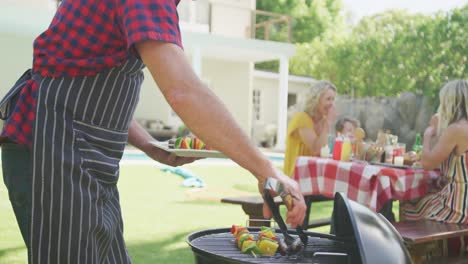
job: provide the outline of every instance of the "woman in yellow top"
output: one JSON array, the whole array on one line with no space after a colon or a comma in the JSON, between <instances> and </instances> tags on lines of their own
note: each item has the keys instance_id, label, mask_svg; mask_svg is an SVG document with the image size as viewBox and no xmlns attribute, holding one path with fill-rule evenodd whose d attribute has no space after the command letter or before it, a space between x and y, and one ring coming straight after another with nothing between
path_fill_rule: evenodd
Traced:
<instances>
[{"instance_id":1,"label":"woman in yellow top","mask_svg":"<svg viewBox=\"0 0 468 264\"><path fill-rule=\"evenodd\" d=\"M305 103L304 110L294 115L289 122L287 132L285 158L284 163L284 173L292 177L295 161L298 156L319 156L320 149L328 143L328 134L336 118L335 104L336 88L330 81L319 81L312 86Z\"/></svg>"}]
</instances>

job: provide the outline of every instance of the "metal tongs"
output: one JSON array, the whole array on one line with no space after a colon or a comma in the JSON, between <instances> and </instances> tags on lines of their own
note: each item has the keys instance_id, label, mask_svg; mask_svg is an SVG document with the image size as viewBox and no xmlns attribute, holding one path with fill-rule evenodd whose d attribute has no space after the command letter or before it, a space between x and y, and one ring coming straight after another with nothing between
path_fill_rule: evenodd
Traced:
<instances>
[{"instance_id":1,"label":"metal tongs","mask_svg":"<svg viewBox=\"0 0 468 264\"><path fill-rule=\"evenodd\" d=\"M303 252L307 243L307 235L303 231L302 226L298 226L296 229L296 233L297 233L299 237L293 237L288 233L288 229L280 213L277 205L275 204L274 199L270 191L274 191L282 198L284 203L288 209L292 208L293 204L293 198L291 194L286 190L285 190L283 185L274 178L267 178L264 187L264 199L271 211L274 219L277 223L285 239L279 242L279 247L282 254L286 254L289 256L294 255L299 257L303 255Z\"/></svg>"}]
</instances>

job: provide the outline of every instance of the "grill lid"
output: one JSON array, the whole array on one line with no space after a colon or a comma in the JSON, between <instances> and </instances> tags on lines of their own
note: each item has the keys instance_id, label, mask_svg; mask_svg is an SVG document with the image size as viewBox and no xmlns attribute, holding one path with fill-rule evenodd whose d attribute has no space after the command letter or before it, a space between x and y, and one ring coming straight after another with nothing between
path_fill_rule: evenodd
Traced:
<instances>
[{"instance_id":1,"label":"grill lid","mask_svg":"<svg viewBox=\"0 0 468 264\"><path fill-rule=\"evenodd\" d=\"M379 263L383 264L387 263L391 264L396 263L411 263L410 255L403 242L403 239L391 223L380 214L374 212L368 208L354 201L347 199L343 193L335 193L332 223L334 226L336 237L354 237L360 252L362 263Z\"/></svg>"}]
</instances>

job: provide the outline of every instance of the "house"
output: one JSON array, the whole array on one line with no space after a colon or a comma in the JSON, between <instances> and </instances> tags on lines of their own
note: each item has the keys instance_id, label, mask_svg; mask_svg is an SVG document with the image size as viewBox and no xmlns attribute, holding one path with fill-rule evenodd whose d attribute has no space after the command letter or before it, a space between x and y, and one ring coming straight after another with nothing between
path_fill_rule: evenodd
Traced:
<instances>
[{"instance_id":1,"label":"house","mask_svg":"<svg viewBox=\"0 0 468 264\"><path fill-rule=\"evenodd\" d=\"M295 102L302 92L314 79L289 76L288 71L289 58L294 55L295 47L291 43L254 39L253 34L257 15L262 13L255 8L256 0L200 0L194 1L182 0L178 6L184 49L195 71L222 100L245 132L258 142L262 140L258 135L263 133L265 129L276 137L276 147L280 149L284 148L287 117L288 98L290 103ZM2 74L0 81L0 94L4 94L26 68L31 67L32 55L32 43L35 37L47 27L54 13L55 2L51 0L6 0L0 3L0 40L2 44L0 70ZM134 117L139 120L158 120L167 126L176 128L183 124L166 102L153 81L150 75L146 70L139 104ZM277 74L256 71L253 63L279 60L280 70ZM277 16L276 21L290 21L284 15L268 14Z\"/></svg>"}]
</instances>

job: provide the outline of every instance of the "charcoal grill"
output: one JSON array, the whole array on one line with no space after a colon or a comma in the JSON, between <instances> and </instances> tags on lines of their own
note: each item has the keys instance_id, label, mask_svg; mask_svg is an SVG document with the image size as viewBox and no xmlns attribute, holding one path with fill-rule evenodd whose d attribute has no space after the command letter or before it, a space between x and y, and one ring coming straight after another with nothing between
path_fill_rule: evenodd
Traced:
<instances>
[{"instance_id":1,"label":"charcoal grill","mask_svg":"<svg viewBox=\"0 0 468 264\"><path fill-rule=\"evenodd\" d=\"M336 193L334 203L334 210L332 222L334 226L335 233L330 235L310 232L305 232L308 236L308 242L302 256L282 256L278 253L274 256L261 256L255 257L251 255L241 253L236 246L229 228L221 228L204 230L192 233L187 238L187 242L191 246L197 264L231 264L264 263L298 263L345 264L397 263L406 264L411 263L409 254L404 245L401 237L393 227L384 217L353 201L348 200L344 195ZM249 228L250 233L256 236L260 228ZM297 235L293 229L288 231L293 236ZM277 229L277 237L282 238L281 232Z\"/></svg>"}]
</instances>

